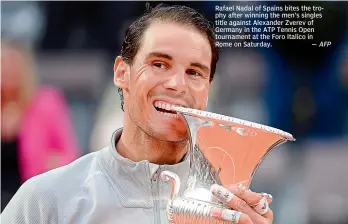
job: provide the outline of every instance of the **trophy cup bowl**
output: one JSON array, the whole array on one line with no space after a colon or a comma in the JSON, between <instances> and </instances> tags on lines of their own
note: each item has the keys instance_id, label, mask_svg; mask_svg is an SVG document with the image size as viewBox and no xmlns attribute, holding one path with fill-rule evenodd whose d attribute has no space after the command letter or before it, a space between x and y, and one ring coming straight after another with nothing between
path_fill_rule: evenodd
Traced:
<instances>
[{"instance_id":1,"label":"trophy cup bowl","mask_svg":"<svg viewBox=\"0 0 348 224\"><path fill-rule=\"evenodd\" d=\"M188 175L188 181L185 186L181 186L180 179L176 174L169 171L162 171L161 178L166 181L170 181L172 188L171 198L168 204L167 211L168 219L170 224L213 223L226 223L228 222L216 220L210 217L210 212L211 208L227 208L224 204L216 200L211 194L210 187L214 184L225 186L244 184L249 189L253 177L257 169L263 160L271 150L287 141L295 141L292 135L288 133L278 129L248 121L209 112L187 108L178 107L174 109L187 126L189 139L189 145L188 154L190 162L190 170ZM179 191L181 187L186 188L180 196Z\"/></svg>"}]
</instances>

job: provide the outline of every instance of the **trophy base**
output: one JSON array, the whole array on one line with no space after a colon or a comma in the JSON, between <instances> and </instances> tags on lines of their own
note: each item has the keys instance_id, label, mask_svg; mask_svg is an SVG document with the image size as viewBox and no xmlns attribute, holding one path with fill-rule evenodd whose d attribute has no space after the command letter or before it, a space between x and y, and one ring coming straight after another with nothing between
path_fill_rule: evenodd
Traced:
<instances>
[{"instance_id":1,"label":"trophy base","mask_svg":"<svg viewBox=\"0 0 348 224\"><path fill-rule=\"evenodd\" d=\"M203 224L201 223L208 224L231 224L231 222L223 221L212 218L210 212L212 208L226 208L221 204L217 204L212 202L208 202L196 199L187 198L183 197L179 197L171 201L168 205L168 216L170 224L197 224L195 223Z\"/></svg>"}]
</instances>

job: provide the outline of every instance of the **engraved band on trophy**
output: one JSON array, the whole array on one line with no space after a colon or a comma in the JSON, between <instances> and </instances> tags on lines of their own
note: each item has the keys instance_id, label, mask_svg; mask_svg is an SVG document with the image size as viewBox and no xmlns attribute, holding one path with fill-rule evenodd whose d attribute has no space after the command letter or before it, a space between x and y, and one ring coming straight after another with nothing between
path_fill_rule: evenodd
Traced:
<instances>
[{"instance_id":1,"label":"engraved band on trophy","mask_svg":"<svg viewBox=\"0 0 348 224\"><path fill-rule=\"evenodd\" d=\"M176 107L175 110L187 126L189 135L189 147L190 169L188 181L186 186L181 186L180 180L176 174L168 171L163 171L160 176L166 181L170 181L172 185L172 194L167 208L169 224L214 223L227 223L224 221L213 220L210 216L210 209L214 207L226 208L224 204L216 200L212 195L209 188L214 184L218 184L224 186L228 186L234 184L242 184L249 188L253 177L260 164L271 150L287 141L295 141L292 135L281 130L252 122L209 112L187 108L180 107ZM179 196L179 189L185 187L184 193Z\"/></svg>"}]
</instances>

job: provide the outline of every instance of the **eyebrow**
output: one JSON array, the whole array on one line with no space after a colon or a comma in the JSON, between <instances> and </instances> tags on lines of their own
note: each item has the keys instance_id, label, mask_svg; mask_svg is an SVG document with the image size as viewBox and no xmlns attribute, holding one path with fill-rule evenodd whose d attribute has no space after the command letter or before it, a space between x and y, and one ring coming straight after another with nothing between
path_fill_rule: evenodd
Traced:
<instances>
[{"instance_id":1,"label":"eyebrow","mask_svg":"<svg viewBox=\"0 0 348 224\"><path fill-rule=\"evenodd\" d=\"M197 67L205 71L209 72L210 71L209 67L200 63L196 62L197 63L191 63L191 66Z\"/></svg>"},{"instance_id":2,"label":"eyebrow","mask_svg":"<svg viewBox=\"0 0 348 224\"><path fill-rule=\"evenodd\" d=\"M146 58L156 57L165 58L169 60L172 60L172 57L169 55L164 53L158 52L152 52L148 54Z\"/></svg>"},{"instance_id":3,"label":"eyebrow","mask_svg":"<svg viewBox=\"0 0 348 224\"><path fill-rule=\"evenodd\" d=\"M172 60L173 59L172 56L169 55L165 53L157 52L152 52L148 54L146 58L157 57L161 58L165 58L169 60ZM207 66L197 62L193 62L195 63L191 63L190 66L197 67L205 71L210 72L210 68Z\"/></svg>"}]
</instances>

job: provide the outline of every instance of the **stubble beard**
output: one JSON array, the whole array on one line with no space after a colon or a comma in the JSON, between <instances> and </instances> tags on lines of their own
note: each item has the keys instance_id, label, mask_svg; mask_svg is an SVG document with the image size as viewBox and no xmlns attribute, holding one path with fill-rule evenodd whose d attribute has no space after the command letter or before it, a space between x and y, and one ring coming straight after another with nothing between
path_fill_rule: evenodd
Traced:
<instances>
[{"instance_id":1,"label":"stubble beard","mask_svg":"<svg viewBox=\"0 0 348 224\"><path fill-rule=\"evenodd\" d=\"M161 133L156 132L155 130L151 128L151 124L147 121L142 121L140 108L137 108L131 107L129 111L128 112L129 118L133 126L133 128L135 132L135 139L133 140L137 139L141 141L146 141L151 142L155 145L160 145L164 147L162 148L166 148L179 149L185 147L188 143L188 133L187 133L181 137L176 140L169 140L165 139L165 136L161 136Z\"/></svg>"}]
</instances>

